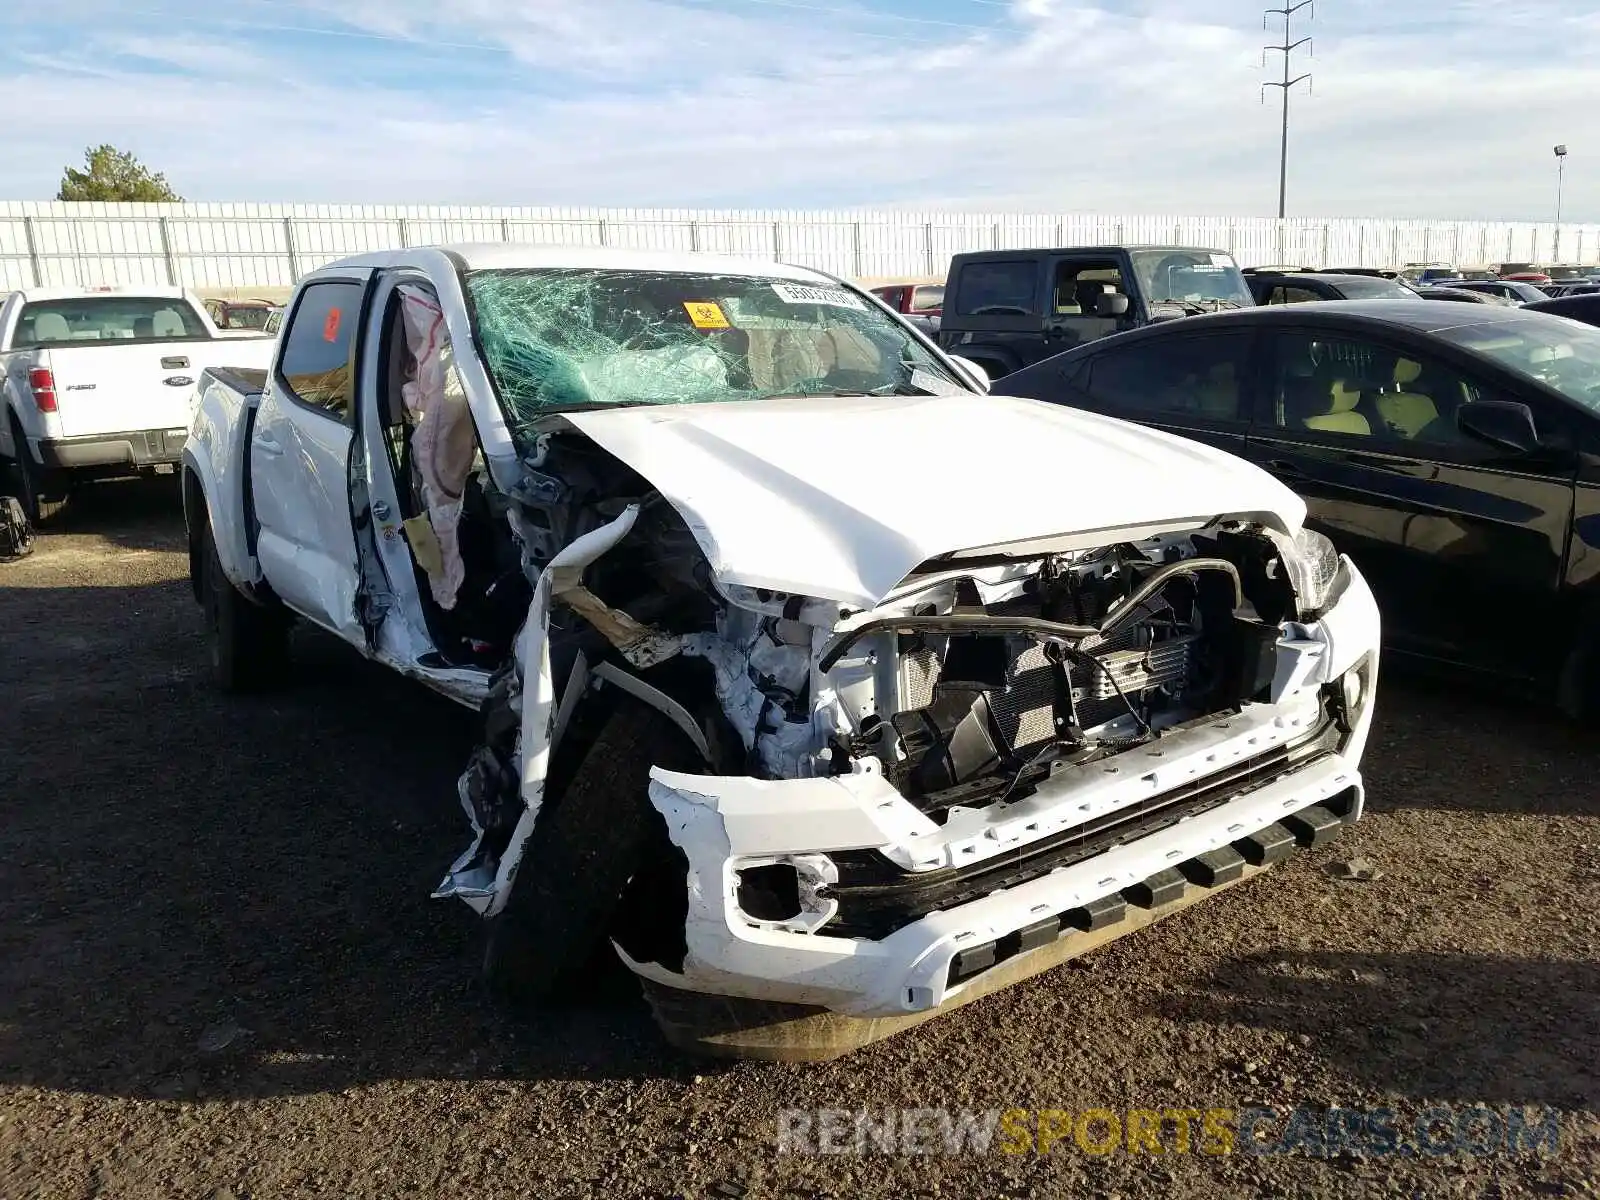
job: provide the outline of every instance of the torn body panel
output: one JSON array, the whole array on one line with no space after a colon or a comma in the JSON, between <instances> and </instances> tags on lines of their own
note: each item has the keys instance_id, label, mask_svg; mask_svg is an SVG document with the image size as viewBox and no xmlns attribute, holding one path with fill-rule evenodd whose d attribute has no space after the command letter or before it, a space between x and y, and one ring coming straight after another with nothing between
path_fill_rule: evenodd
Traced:
<instances>
[{"instance_id":1,"label":"torn body panel","mask_svg":"<svg viewBox=\"0 0 1600 1200\"><path fill-rule=\"evenodd\" d=\"M517 647L515 677L508 681L507 705L520 716L515 756L520 765L517 790L523 806L504 853L492 861L485 855L484 832L467 792L467 775L462 777L463 800L478 836L433 895L458 895L486 917L503 910L542 802L559 711L551 657L549 622L553 599L562 585L573 586L582 580L582 568L615 547L632 530L640 509L631 504L612 522L573 541L540 574Z\"/></svg>"}]
</instances>

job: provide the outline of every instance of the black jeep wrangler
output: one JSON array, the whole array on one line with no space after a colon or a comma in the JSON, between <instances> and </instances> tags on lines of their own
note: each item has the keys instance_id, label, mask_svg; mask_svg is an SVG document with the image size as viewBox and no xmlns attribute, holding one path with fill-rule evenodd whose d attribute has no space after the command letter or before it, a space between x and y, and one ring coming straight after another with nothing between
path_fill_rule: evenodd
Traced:
<instances>
[{"instance_id":1,"label":"black jeep wrangler","mask_svg":"<svg viewBox=\"0 0 1600 1200\"><path fill-rule=\"evenodd\" d=\"M1185 247L1116 246L1112 247L1001 250L961 254L952 258L938 343L945 351L979 362L994 379L1051 356L1123 330L1204 312L1254 306L1252 295L1233 257L1225 252Z\"/></svg>"}]
</instances>

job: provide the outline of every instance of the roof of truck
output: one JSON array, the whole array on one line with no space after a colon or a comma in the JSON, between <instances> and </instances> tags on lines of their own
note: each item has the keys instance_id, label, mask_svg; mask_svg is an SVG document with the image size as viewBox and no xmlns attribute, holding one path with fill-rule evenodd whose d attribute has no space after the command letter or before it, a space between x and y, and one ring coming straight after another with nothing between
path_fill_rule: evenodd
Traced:
<instances>
[{"instance_id":1,"label":"roof of truck","mask_svg":"<svg viewBox=\"0 0 1600 1200\"><path fill-rule=\"evenodd\" d=\"M117 295L149 298L172 299L188 299L188 290L181 286L136 284L68 287L31 287L12 289L13 294L19 294L25 302L48 301L86 298L103 295Z\"/></svg>"},{"instance_id":2,"label":"roof of truck","mask_svg":"<svg viewBox=\"0 0 1600 1200\"><path fill-rule=\"evenodd\" d=\"M1229 253L1220 249L1204 246L1190 245L1184 246L1160 244L1114 244L1110 245L1019 248L975 251L956 254L955 258L963 260L1002 259L1044 254L1079 253L1113 254L1125 252L1157 252L1223 254Z\"/></svg>"},{"instance_id":3,"label":"roof of truck","mask_svg":"<svg viewBox=\"0 0 1600 1200\"><path fill-rule=\"evenodd\" d=\"M321 271L336 267L365 267L379 269L421 265L422 256L432 252L450 257L461 270L509 269L544 269L645 270L767 277L810 282L830 282L831 277L810 268L747 257L735 257L696 252L651 251L619 248L498 243L432 245L357 255L327 264Z\"/></svg>"}]
</instances>

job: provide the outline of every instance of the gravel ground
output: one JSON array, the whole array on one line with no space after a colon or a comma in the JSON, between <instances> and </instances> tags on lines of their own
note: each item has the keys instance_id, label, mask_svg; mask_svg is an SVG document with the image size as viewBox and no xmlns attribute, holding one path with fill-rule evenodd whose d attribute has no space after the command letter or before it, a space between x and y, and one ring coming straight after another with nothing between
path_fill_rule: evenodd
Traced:
<instances>
[{"instance_id":1,"label":"gravel ground","mask_svg":"<svg viewBox=\"0 0 1600 1200\"><path fill-rule=\"evenodd\" d=\"M632 997L520 1022L497 1015L476 986L477 931L469 909L427 895L466 837L452 783L474 736L474 719L318 636L298 635L296 684L271 698L225 701L210 689L172 488L130 484L89 489L29 560L0 566L0 830L0 1195L217 1197L458 1195L865 1196L1595 1195L1600 1158L1600 803L1596 741L1533 710L1389 675L1368 760L1369 818L1342 839L1092 956L839 1062L821 1066L703 1065L675 1058ZM815 1156L777 1154L779 1110L945 1107L954 1110L1389 1106L1403 1129L1431 1105L1558 1110L1559 1151L1479 1156L1177 1154L1088 1154L1068 1139L1053 1155ZM1360 854L1383 872L1368 883L1334 879L1325 868Z\"/></svg>"}]
</instances>

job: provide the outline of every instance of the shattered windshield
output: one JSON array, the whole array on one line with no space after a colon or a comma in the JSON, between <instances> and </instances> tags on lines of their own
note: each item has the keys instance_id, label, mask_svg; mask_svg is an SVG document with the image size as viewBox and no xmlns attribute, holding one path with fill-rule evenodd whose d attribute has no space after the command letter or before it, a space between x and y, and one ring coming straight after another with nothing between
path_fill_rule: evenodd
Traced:
<instances>
[{"instance_id":1,"label":"shattered windshield","mask_svg":"<svg viewBox=\"0 0 1600 1200\"><path fill-rule=\"evenodd\" d=\"M1254 300L1234 259L1226 253L1195 250L1133 251L1131 258L1148 303L1172 302L1182 304L1193 304L1206 308L1254 307Z\"/></svg>"},{"instance_id":2,"label":"shattered windshield","mask_svg":"<svg viewBox=\"0 0 1600 1200\"><path fill-rule=\"evenodd\" d=\"M784 395L906 395L962 393L971 391L899 322L844 287L762 277L607 269L501 269L467 272L465 283L485 364L514 430L548 413L598 407L741 401Z\"/></svg>"}]
</instances>

